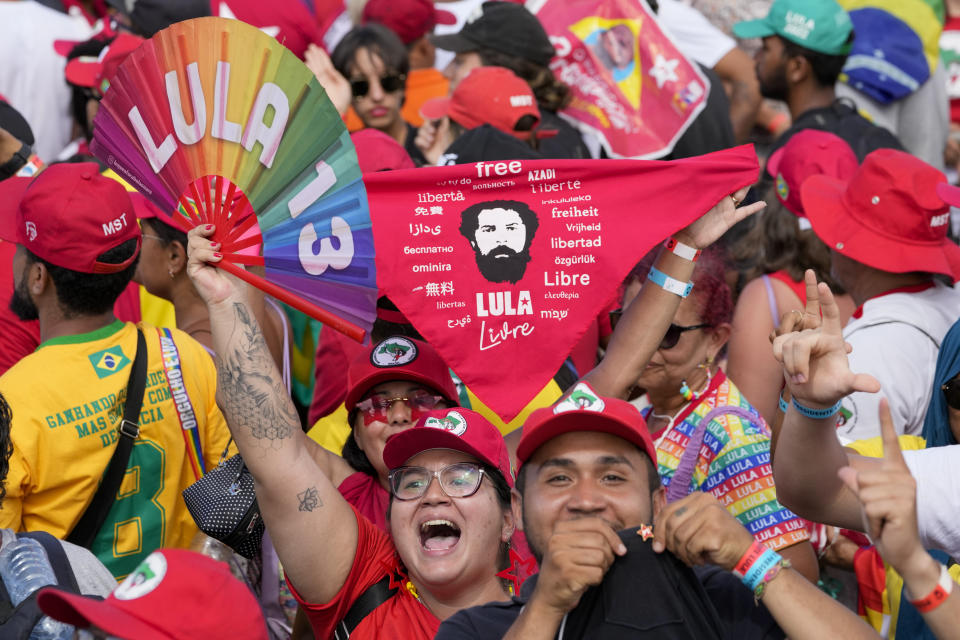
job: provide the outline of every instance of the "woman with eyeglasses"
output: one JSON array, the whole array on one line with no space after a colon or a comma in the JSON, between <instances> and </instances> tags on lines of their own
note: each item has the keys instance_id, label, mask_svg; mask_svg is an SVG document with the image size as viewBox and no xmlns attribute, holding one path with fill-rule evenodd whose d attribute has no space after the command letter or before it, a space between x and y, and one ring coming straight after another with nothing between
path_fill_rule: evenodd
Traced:
<instances>
[{"instance_id":1,"label":"woman with eyeglasses","mask_svg":"<svg viewBox=\"0 0 960 640\"><path fill-rule=\"evenodd\" d=\"M409 58L408 51L399 37L387 28L375 22L354 28L344 36L332 53L330 59L335 70L341 77L331 84L349 84L350 103L365 127L382 131L403 146L418 167L426 164L426 160L418 148L413 144L418 130L404 120L401 111L404 102L406 81L409 70Z\"/></svg>"},{"instance_id":2,"label":"woman with eyeglasses","mask_svg":"<svg viewBox=\"0 0 960 640\"><path fill-rule=\"evenodd\" d=\"M730 335L733 306L730 290L724 278L724 264L716 251L704 251L694 267L692 293L682 301L657 350L636 382L636 387L644 391L647 405L643 412L657 449L659 474L672 502L696 490L711 493L759 540L788 558L796 569L815 582L819 571L804 522L777 501L770 463L770 432L766 423L719 366L718 360ZM641 291L651 264L648 256L627 278L623 302L624 308Z\"/></svg>"}]
</instances>

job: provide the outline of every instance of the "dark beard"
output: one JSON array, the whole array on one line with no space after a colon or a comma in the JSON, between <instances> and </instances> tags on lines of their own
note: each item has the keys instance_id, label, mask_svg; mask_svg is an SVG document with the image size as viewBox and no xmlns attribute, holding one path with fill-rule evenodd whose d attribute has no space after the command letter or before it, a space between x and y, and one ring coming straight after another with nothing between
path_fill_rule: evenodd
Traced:
<instances>
[{"instance_id":1,"label":"dark beard","mask_svg":"<svg viewBox=\"0 0 960 640\"><path fill-rule=\"evenodd\" d=\"M508 247L503 246L492 249L486 256L476 252L477 266L485 279L495 283L508 282L514 284L524 277L526 267L531 258L528 252L517 253Z\"/></svg>"},{"instance_id":2,"label":"dark beard","mask_svg":"<svg viewBox=\"0 0 960 640\"><path fill-rule=\"evenodd\" d=\"M22 321L32 321L38 319L38 310L36 306L30 298L25 286L22 282L19 287L15 287L9 303L9 310L13 313Z\"/></svg>"},{"instance_id":3,"label":"dark beard","mask_svg":"<svg viewBox=\"0 0 960 640\"><path fill-rule=\"evenodd\" d=\"M760 86L760 92L763 97L772 100L787 101L788 93L788 89L785 70L781 68L779 72L771 79L764 80L759 78Z\"/></svg>"}]
</instances>

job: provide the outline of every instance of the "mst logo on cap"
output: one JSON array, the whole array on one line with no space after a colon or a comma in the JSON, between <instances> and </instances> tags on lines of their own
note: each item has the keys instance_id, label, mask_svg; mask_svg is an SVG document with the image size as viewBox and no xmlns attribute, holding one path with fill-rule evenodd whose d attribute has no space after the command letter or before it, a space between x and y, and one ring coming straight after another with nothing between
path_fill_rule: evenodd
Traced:
<instances>
[{"instance_id":1,"label":"mst logo on cap","mask_svg":"<svg viewBox=\"0 0 960 640\"><path fill-rule=\"evenodd\" d=\"M410 340L403 337L396 336L385 339L372 350L370 358L373 365L379 367L392 367L405 365L415 360L418 354L417 346Z\"/></svg>"},{"instance_id":2,"label":"mst logo on cap","mask_svg":"<svg viewBox=\"0 0 960 640\"><path fill-rule=\"evenodd\" d=\"M585 383L578 383L571 394L561 402L556 405L553 410L554 414L558 414L570 411L585 410L597 412L602 412L605 406L604 402L593 390L590 386Z\"/></svg>"},{"instance_id":3,"label":"mst logo on cap","mask_svg":"<svg viewBox=\"0 0 960 640\"><path fill-rule=\"evenodd\" d=\"M144 596L155 590L161 583L167 571L167 560L160 552L154 552L147 557L115 590L112 595L118 600L133 600Z\"/></svg>"},{"instance_id":4,"label":"mst logo on cap","mask_svg":"<svg viewBox=\"0 0 960 640\"><path fill-rule=\"evenodd\" d=\"M423 426L428 427L447 430L458 436L462 436L466 432L467 428L466 420L462 414L456 411L449 411L446 416L442 418L430 417L424 421Z\"/></svg>"}]
</instances>

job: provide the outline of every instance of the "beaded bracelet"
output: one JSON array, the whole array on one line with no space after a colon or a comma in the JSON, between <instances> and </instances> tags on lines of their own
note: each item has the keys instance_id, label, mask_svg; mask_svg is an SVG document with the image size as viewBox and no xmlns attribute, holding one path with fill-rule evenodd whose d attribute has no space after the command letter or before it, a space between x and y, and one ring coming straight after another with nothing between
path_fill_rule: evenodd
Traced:
<instances>
[{"instance_id":1,"label":"beaded bracelet","mask_svg":"<svg viewBox=\"0 0 960 640\"><path fill-rule=\"evenodd\" d=\"M922 614L927 613L934 610L947 600L953 588L953 580L946 566L942 564L940 566L940 575L938 583L932 591L924 597L919 599L908 601Z\"/></svg>"},{"instance_id":2,"label":"beaded bracelet","mask_svg":"<svg viewBox=\"0 0 960 640\"><path fill-rule=\"evenodd\" d=\"M823 409L814 409L801 404L793 397L792 402L795 409L803 416L813 419L821 419L828 418L834 415L840 410L841 406L842 400L838 400L836 404L831 407Z\"/></svg>"},{"instance_id":3,"label":"beaded bracelet","mask_svg":"<svg viewBox=\"0 0 960 640\"><path fill-rule=\"evenodd\" d=\"M693 286L692 282L685 283L669 276L655 267L651 267L647 277L649 281L659 286L668 292L678 295L682 298L686 298L692 290Z\"/></svg>"},{"instance_id":4,"label":"beaded bracelet","mask_svg":"<svg viewBox=\"0 0 960 640\"><path fill-rule=\"evenodd\" d=\"M782 559L777 553L778 560L764 575L761 582L753 589L754 593L755 605L759 605L768 584L774 580L780 573L783 569L787 569L792 566L789 560Z\"/></svg>"},{"instance_id":5,"label":"beaded bracelet","mask_svg":"<svg viewBox=\"0 0 960 640\"><path fill-rule=\"evenodd\" d=\"M664 242L664 247L679 257L689 261L696 262L701 255L701 251L691 246L685 244L672 237Z\"/></svg>"}]
</instances>

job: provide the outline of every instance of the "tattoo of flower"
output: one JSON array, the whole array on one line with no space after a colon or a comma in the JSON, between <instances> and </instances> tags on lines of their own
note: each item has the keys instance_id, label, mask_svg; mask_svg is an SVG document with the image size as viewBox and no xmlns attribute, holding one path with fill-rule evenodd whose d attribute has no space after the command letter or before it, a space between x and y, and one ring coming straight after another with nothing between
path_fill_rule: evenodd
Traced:
<instances>
[{"instance_id":1,"label":"tattoo of flower","mask_svg":"<svg viewBox=\"0 0 960 640\"><path fill-rule=\"evenodd\" d=\"M299 502L298 510L302 512L304 511L311 512L317 508L323 506L322 502L319 498L317 490L315 487L311 487L298 494L297 495Z\"/></svg>"}]
</instances>

